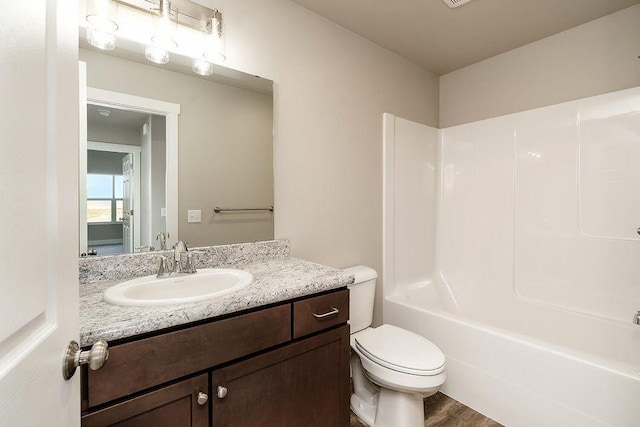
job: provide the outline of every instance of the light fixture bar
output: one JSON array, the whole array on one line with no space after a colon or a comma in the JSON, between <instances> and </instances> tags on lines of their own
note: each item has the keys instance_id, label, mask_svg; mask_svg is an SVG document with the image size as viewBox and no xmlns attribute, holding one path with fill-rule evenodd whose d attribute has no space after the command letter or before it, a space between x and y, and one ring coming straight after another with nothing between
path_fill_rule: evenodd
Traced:
<instances>
[{"instance_id":1,"label":"light fixture bar","mask_svg":"<svg viewBox=\"0 0 640 427\"><path fill-rule=\"evenodd\" d=\"M177 15L172 13L172 20L177 23L191 28L200 31L202 30L203 23L212 18L216 13L220 14L217 9L214 10L187 0L171 0L171 6L177 8ZM157 14L157 11L160 7L160 0L113 0L120 4L150 14Z\"/></svg>"}]
</instances>

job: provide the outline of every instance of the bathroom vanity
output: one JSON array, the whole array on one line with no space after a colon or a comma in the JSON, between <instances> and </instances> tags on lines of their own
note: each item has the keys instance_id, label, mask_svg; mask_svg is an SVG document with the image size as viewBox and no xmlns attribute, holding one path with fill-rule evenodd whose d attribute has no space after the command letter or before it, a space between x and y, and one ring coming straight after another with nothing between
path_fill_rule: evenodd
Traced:
<instances>
[{"instance_id":1,"label":"bathroom vanity","mask_svg":"<svg viewBox=\"0 0 640 427\"><path fill-rule=\"evenodd\" d=\"M225 255L226 264L251 272L255 282L237 293L206 303L161 307L112 307L101 300L102 291L118 280L108 280L85 285L89 290L81 298L84 302L80 317L88 320L82 325L81 344L85 349L98 339L108 339L110 352L107 364L100 370L82 369L82 426L245 426L290 425L347 426L349 422L349 292L345 286L353 281L352 276L339 270L288 257L258 258L251 256L239 261L236 250L232 256ZM222 258L217 256L199 261L212 266ZM139 265L145 255L130 255ZM231 251L241 247L246 245L228 245Z\"/></svg>"}]
</instances>

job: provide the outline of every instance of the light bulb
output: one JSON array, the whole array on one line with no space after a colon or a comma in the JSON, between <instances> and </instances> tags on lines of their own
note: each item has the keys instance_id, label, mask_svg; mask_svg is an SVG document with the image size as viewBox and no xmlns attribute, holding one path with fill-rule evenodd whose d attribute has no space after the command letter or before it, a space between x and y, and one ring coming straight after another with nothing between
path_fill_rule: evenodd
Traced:
<instances>
[{"instance_id":1,"label":"light bulb","mask_svg":"<svg viewBox=\"0 0 640 427\"><path fill-rule=\"evenodd\" d=\"M213 64L207 61L197 58L193 58L192 69L195 73L203 76L207 76L213 74Z\"/></svg>"},{"instance_id":2,"label":"light bulb","mask_svg":"<svg viewBox=\"0 0 640 427\"><path fill-rule=\"evenodd\" d=\"M96 28L88 27L87 30L87 41L92 45L100 49L105 50L114 50L116 42L116 38L114 34L97 29Z\"/></svg>"},{"instance_id":3,"label":"light bulb","mask_svg":"<svg viewBox=\"0 0 640 427\"><path fill-rule=\"evenodd\" d=\"M117 16L118 8L117 3L111 0L88 0L86 20L93 28L106 32L114 32L119 28L115 21Z\"/></svg>"},{"instance_id":4,"label":"light bulb","mask_svg":"<svg viewBox=\"0 0 640 427\"><path fill-rule=\"evenodd\" d=\"M165 64L169 62L169 54L168 50L162 48L157 46L151 45L147 45L145 48L145 57L150 61L159 64Z\"/></svg>"},{"instance_id":5,"label":"light bulb","mask_svg":"<svg viewBox=\"0 0 640 427\"><path fill-rule=\"evenodd\" d=\"M167 50L176 48L179 44L174 40L177 24L171 21L171 15L172 11L170 2L167 0L160 0L160 15L155 18L155 28L153 36L151 38L152 43L157 46Z\"/></svg>"},{"instance_id":6,"label":"light bulb","mask_svg":"<svg viewBox=\"0 0 640 427\"><path fill-rule=\"evenodd\" d=\"M225 51L225 36L222 29L222 14L216 9L213 16L207 21L207 26L204 35L203 43L205 47L203 54L204 59L210 62L217 63L221 63L226 60Z\"/></svg>"},{"instance_id":7,"label":"light bulb","mask_svg":"<svg viewBox=\"0 0 640 427\"><path fill-rule=\"evenodd\" d=\"M156 46L165 49L175 49L178 45L171 37L159 34L157 34L151 37L151 39L152 43Z\"/></svg>"},{"instance_id":8,"label":"light bulb","mask_svg":"<svg viewBox=\"0 0 640 427\"><path fill-rule=\"evenodd\" d=\"M216 63L221 63L225 61L226 60L226 56L222 53L217 51L207 51L203 53L203 57L207 60Z\"/></svg>"},{"instance_id":9,"label":"light bulb","mask_svg":"<svg viewBox=\"0 0 640 427\"><path fill-rule=\"evenodd\" d=\"M87 41L92 45L100 49L107 50L111 50L115 48L116 39L113 33L118 30L118 26L115 21L117 14L117 4L110 0L89 0L87 6L87 11L86 20L89 25L87 28Z\"/></svg>"}]
</instances>

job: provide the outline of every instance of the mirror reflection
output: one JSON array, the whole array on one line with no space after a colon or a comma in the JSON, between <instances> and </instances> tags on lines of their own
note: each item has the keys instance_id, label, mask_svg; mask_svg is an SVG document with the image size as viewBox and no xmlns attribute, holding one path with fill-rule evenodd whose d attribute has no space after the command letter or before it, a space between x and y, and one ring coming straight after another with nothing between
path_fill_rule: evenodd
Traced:
<instances>
[{"instance_id":1,"label":"mirror reflection","mask_svg":"<svg viewBox=\"0 0 640 427\"><path fill-rule=\"evenodd\" d=\"M86 63L86 76L89 98L86 107L86 168L81 167L81 185L87 191L80 201L81 230L80 235L80 254L100 255L155 250L182 240L193 246L199 246L273 239L273 193L273 109L272 82L218 66L212 76L203 77L193 74L190 67L175 62L167 66L150 65L136 59L127 51L98 52L81 43L80 60ZM175 147L171 148L172 126L168 115L151 107L135 108L123 102L107 103L95 99L103 91L120 96L142 98L151 103L168 104L176 107ZM231 209L216 212L216 207Z\"/></svg>"},{"instance_id":2,"label":"mirror reflection","mask_svg":"<svg viewBox=\"0 0 640 427\"><path fill-rule=\"evenodd\" d=\"M157 249L166 248L166 194L166 122L163 116L98 105L88 103L87 108L86 205L87 241L81 242L81 246L86 245L88 253L101 254L127 253L155 249L154 240L158 242Z\"/></svg>"}]
</instances>

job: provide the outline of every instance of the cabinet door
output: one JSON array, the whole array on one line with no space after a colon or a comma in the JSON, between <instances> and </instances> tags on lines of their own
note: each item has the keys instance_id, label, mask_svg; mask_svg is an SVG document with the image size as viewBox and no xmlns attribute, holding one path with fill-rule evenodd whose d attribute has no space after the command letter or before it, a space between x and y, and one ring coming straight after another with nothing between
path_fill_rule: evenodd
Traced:
<instances>
[{"instance_id":1,"label":"cabinet door","mask_svg":"<svg viewBox=\"0 0 640 427\"><path fill-rule=\"evenodd\" d=\"M140 396L89 414L82 417L82 427L100 427L107 426L130 427L146 427L150 426L159 427L205 427L209 426L208 373L170 385Z\"/></svg>"},{"instance_id":2,"label":"cabinet door","mask_svg":"<svg viewBox=\"0 0 640 427\"><path fill-rule=\"evenodd\" d=\"M338 328L213 372L212 378L213 408L213 423L214 427L289 426L296 427L331 426L349 426L349 326L345 325Z\"/></svg>"}]
</instances>

